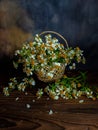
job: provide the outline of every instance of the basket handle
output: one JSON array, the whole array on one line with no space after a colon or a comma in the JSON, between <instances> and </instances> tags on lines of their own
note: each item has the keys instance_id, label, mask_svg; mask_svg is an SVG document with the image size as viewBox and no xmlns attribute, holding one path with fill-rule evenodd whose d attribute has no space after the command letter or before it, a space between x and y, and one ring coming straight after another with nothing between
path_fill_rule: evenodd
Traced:
<instances>
[{"instance_id":1,"label":"basket handle","mask_svg":"<svg viewBox=\"0 0 98 130\"><path fill-rule=\"evenodd\" d=\"M44 35L42 34L50 33L58 35L59 37L63 39L66 44L66 45L68 49L68 43L66 39L60 34L54 31L44 31L40 33L39 36Z\"/></svg>"}]
</instances>

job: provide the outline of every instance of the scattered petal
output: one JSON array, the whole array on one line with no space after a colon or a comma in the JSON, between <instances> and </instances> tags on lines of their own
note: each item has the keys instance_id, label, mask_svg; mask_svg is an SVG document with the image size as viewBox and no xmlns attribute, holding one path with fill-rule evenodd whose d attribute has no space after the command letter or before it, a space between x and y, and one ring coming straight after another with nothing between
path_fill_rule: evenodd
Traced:
<instances>
[{"instance_id":1,"label":"scattered petal","mask_svg":"<svg viewBox=\"0 0 98 130\"><path fill-rule=\"evenodd\" d=\"M32 101L35 102L34 98Z\"/></svg>"},{"instance_id":2,"label":"scattered petal","mask_svg":"<svg viewBox=\"0 0 98 130\"><path fill-rule=\"evenodd\" d=\"M85 101L83 100L79 100L79 103L83 103Z\"/></svg>"},{"instance_id":3,"label":"scattered petal","mask_svg":"<svg viewBox=\"0 0 98 130\"><path fill-rule=\"evenodd\" d=\"M28 95L27 91L26 93L25 91L25 95Z\"/></svg>"},{"instance_id":4,"label":"scattered petal","mask_svg":"<svg viewBox=\"0 0 98 130\"><path fill-rule=\"evenodd\" d=\"M14 100L18 101L19 99L19 97L15 97L17 98Z\"/></svg>"},{"instance_id":5,"label":"scattered petal","mask_svg":"<svg viewBox=\"0 0 98 130\"><path fill-rule=\"evenodd\" d=\"M26 104L26 106L28 109L32 106L30 104Z\"/></svg>"},{"instance_id":6,"label":"scattered petal","mask_svg":"<svg viewBox=\"0 0 98 130\"><path fill-rule=\"evenodd\" d=\"M50 108L49 115L52 115L53 113L53 112Z\"/></svg>"}]
</instances>

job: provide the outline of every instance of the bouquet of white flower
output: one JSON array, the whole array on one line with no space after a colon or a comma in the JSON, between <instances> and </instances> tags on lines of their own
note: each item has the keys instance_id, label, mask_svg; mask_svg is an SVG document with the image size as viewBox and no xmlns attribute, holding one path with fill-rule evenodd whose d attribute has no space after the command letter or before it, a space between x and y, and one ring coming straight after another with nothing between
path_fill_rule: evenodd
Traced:
<instances>
[{"instance_id":1,"label":"bouquet of white flower","mask_svg":"<svg viewBox=\"0 0 98 130\"><path fill-rule=\"evenodd\" d=\"M66 67L68 66L70 70L71 69L75 69L76 63L77 62L85 62L85 58L83 56L83 51L78 48L80 47L77 47L73 49L70 47L68 47L68 44L65 38L58 33L51 31L45 31L39 35L37 34L34 39L34 40L23 44L23 48L22 46L21 50L17 50L15 54L17 56L18 60L15 62L14 63L14 67L15 65L16 69L21 62L23 65L23 73L24 71L27 75L28 76L33 75L33 73L37 74L38 78L42 81L47 82L54 81L61 78L63 75ZM53 37L52 37L51 33L53 33L57 35L61 38L63 39L66 44L66 48L65 49L64 45L59 42L57 38ZM42 39L41 36L47 33L49 34L45 35L45 39Z\"/></svg>"},{"instance_id":2,"label":"bouquet of white flower","mask_svg":"<svg viewBox=\"0 0 98 130\"><path fill-rule=\"evenodd\" d=\"M8 96L10 90L17 89L20 91L25 91L26 87L30 86L34 86L36 83L33 75L34 73L37 75L38 79L44 82L55 82L60 81L58 80L64 77L65 68L66 69L75 69L76 67L76 63L81 63L79 62L85 63L85 59L83 55L83 51L78 47L74 48L68 46L68 44L66 40L63 36L56 32L52 31L46 31L39 34L35 35L34 39L35 40L24 43L21 49L16 51L15 53L15 57L16 59L13 63L15 68L18 69L19 65L22 64L23 71L26 75L26 77L22 78L21 82L20 80L18 81L16 77L10 79L8 86L3 89L4 94ZM54 34L62 39L63 39L66 44L66 48L63 43L62 45L57 38L52 36L52 34ZM37 95L41 95L42 94L42 90L40 91L38 91ZM44 35L44 39L43 37Z\"/></svg>"}]
</instances>

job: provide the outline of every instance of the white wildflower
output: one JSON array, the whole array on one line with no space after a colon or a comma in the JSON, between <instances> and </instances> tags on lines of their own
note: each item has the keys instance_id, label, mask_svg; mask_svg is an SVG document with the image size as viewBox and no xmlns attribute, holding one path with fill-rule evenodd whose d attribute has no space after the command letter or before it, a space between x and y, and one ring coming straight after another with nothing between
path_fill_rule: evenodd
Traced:
<instances>
[{"instance_id":1,"label":"white wildflower","mask_svg":"<svg viewBox=\"0 0 98 130\"><path fill-rule=\"evenodd\" d=\"M71 66L69 66L70 70L72 70L74 68Z\"/></svg>"},{"instance_id":2,"label":"white wildflower","mask_svg":"<svg viewBox=\"0 0 98 130\"><path fill-rule=\"evenodd\" d=\"M33 79L32 84L34 87L36 84L36 83Z\"/></svg>"},{"instance_id":3,"label":"white wildflower","mask_svg":"<svg viewBox=\"0 0 98 130\"><path fill-rule=\"evenodd\" d=\"M8 87L4 87L6 88L3 88L3 92L5 96L9 96L9 91Z\"/></svg>"},{"instance_id":4,"label":"white wildflower","mask_svg":"<svg viewBox=\"0 0 98 130\"><path fill-rule=\"evenodd\" d=\"M48 77L52 78L53 76L53 74L51 73L47 73L47 77Z\"/></svg>"},{"instance_id":5,"label":"white wildflower","mask_svg":"<svg viewBox=\"0 0 98 130\"><path fill-rule=\"evenodd\" d=\"M59 98L59 96L57 95L53 97L55 98L53 99L58 100Z\"/></svg>"},{"instance_id":6,"label":"white wildflower","mask_svg":"<svg viewBox=\"0 0 98 130\"><path fill-rule=\"evenodd\" d=\"M54 65L59 66L61 66L61 63L59 63L55 62Z\"/></svg>"},{"instance_id":7,"label":"white wildflower","mask_svg":"<svg viewBox=\"0 0 98 130\"><path fill-rule=\"evenodd\" d=\"M36 94L36 95L38 99L42 97L41 96L43 95L43 89L39 89Z\"/></svg>"}]
</instances>

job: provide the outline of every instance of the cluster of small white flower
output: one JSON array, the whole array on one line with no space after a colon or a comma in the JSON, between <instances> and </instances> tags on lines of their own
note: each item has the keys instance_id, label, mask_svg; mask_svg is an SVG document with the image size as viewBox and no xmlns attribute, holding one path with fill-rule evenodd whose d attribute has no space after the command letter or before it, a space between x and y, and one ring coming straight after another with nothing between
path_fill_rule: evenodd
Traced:
<instances>
[{"instance_id":1,"label":"cluster of small white flower","mask_svg":"<svg viewBox=\"0 0 98 130\"><path fill-rule=\"evenodd\" d=\"M90 98L94 100L95 100L95 97L93 91L87 86L83 86L82 80L80 79L77 80L76 77L72 78L68 77L64 75L63 78L60 79L60 80L50 84L43 89L38 90L37 95L39 97L41 97L44 92L48 94L46 95L49 95L49 97L55 100L58 100L60 97L64 99L74 99L72 98L77 99L80 97L84 95L88 98Z\"/></svg>"},{"instance_id":2,"label":"cluster of small white flower","mask_svg":"<svg viewBox=\"0 0 98 130\"><path fill-rule=\"evenodd\" d=\"M78 48L80 47L77 47L73 49L71 47L65 48L63 44L59 43L58 39L54 38L49 34L45 36L45 40L41 40L43 39L38 35L36 35L34 41L32 41L28 43L24 44L21 50L17 50L15 54L17 57L18 55L18 61L14 62L14 67L17 68L19 63L22 63L23 65L23 70L27 75L28 76L33 75L34 72L36 72L40 75L38 76L46 77L50 79L52 79L55 74L56 70L60 68L62 65L63 63L65 66L69 66L69 69L75 69L76 67L76 63L74 62L81 62L85 63L85 59L83 55L83 51Z\"/></svg>"},{"instance_id":3,"label":"cluster of small white flower","mask_svg":"<svg viewBox=\"0 0 98 130\"><path fill-rule=\"evenodd\" d=\"M60 74L60 71L62 67L62 63L66 69L67 66L70 69L75 69L76 67L76 63L81 63L79 62L85 63L85 59L83 55L83 51L78 47L74 48L74 49L70 47L65 48L64 45L59 42L57 38L53 37L52 36L51 34L45 35L45 39L44 40L37 34L34 39L34 41L31 41L23 44L23 47L19 50L16 51L15 54L17 60L13 62L15 68L17 69L19 67L19 63L23 65L23 72L26 73L26 77L21 80L23 81L19 81L15 78L12 78L11 81L7 87L3 89L4 94L8 96L10 90L17 89L20 91L25 91L26 87L31 86L35 86L35 81L33 78L33 73L40 75L38 76L46 77L46 78L51 80L57 72L58 71L59 73L57 74ZM76 84L73 82L74 85L71 84L70 87L65 87L67 86L67 82L65 86L59 85L55 86L55 89L54 89L48 86L45 89L43 93L43 89L39 89L36 94L36 95L39 99L43 94L45 91L51 98L55 99L59 99L60 95L63 98L67 99L74 98L72 97L76 98L82 95L82 92L77 90L75 86ZM90 93L92 96L92 93L88 91L87 90L87 94L89 98Z\"/></svg>"},{"instance_id":4,"label":"cluster of small white flower","mask_svg":"<svg viewBox=\"0 0 98 130\"><path fill-rule=\"evenodd\" d=\"M4 95L9 96L10 91L14 90L15 89L19 89L17 90L21 91L25 92L26 87L31 86L35 86L35 84L36 84L34 79L32 77L28 78L23 78L21 82L17 81L18 80L14 77L15 78L11 78L9 83L8 86L8 87L3 88L3 91Z\"/></svg>"},{"instance_id":5,"label":"cluster of small white flower","mask_svg":"<svg viewBox=\"0 0 98 130\"><path fill-rule=\"evenodd\" d=\"M78 88L74 89L76 88L73 89L71 85L68 89L66 86L57 86L55 90L52 90L48 85L45 89L45 91L49 96L50 97L55 100L58 100L60 97L64 99L74 99L72 98L77 99L83 95L88 96L86 97L94 99L93 92L91 89L84 91L76 89Z\"/></svg>"}]
</instances>

